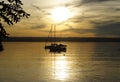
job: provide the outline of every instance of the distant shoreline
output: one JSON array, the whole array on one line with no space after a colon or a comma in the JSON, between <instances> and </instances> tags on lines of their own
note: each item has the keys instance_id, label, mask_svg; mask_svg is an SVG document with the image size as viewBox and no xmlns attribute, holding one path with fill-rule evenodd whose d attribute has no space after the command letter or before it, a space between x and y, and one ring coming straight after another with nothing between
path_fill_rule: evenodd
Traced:
<instances>
[{"instance_id":1,"label":"distant shoreline","mask_svg":"<svg viewBox=\"0 0 120 82\"><path fill-rule=\"evenodd\" d=\"M56 41L70 42L120 42L120 38L105 38L91 37L79 37L81 38L77 37L70 37L60 38L58 37L54 39ZM45 37L11 37L8 39L4 39L3 42L48 42L52 41L53 39Z\"/></svg>"}]
</instances>

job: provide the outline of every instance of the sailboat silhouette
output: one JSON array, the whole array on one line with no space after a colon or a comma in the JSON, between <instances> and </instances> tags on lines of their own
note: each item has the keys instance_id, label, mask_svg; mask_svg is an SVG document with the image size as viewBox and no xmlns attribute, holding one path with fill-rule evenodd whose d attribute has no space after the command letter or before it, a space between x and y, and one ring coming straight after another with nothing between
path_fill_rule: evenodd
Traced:
<instances>
[{"instance_id":1,"label":"sailboat silhouette","mask_svg":"<svg viewBox=\"0 0 120 82\"><path fill-rule=\"evenodd\" d=\"M47 49L51 52L57 53L66 52L66 47L68 46L61 43L57 43L55 39L56 39L56 25L52 24L51 27L50 33L48 34L50 34L51 42L50 44L45 44L45 49ZM49 37L49 36L48 35L48 37Z\"/></svg>"}]
</instances>

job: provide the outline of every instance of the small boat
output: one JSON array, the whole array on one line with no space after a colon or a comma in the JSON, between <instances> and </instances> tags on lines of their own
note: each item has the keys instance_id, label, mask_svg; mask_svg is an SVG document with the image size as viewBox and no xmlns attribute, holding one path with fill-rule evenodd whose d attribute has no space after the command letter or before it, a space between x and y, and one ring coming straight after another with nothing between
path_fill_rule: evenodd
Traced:
<instances>
[{"instance_id":1,"label":"small boat","mask_svg":"<svg viewBox=\"0 0 120 82\"><path fill-rule=\"evenodd\" d=\"M58 52L58 53L62 52L66 52L66 45L60 44L53 44L45 46L45 49L49 49L51 53L52 52Z\"/></svg>"},{"instance_id":2,"label":"small boat","mask_svg":"<svg viewBox=\"0 0 120 82\"><path fill-rule=\"evenodd\" d=\"M52 40L50 45L49 43L48 46L46 43L45 48L46 49L47 49L51 52L59 53L64 52L66 52L66 47L68 46L61 43L56 43L55 40L55 36L56 36L55 31L55 25L51 25L51 29L50 34L51 32L52 34L51 35L55 35L53 37L51 36ZM54 27L54 30L52 30L53 29Z\"/></svg>"}]
</instances>

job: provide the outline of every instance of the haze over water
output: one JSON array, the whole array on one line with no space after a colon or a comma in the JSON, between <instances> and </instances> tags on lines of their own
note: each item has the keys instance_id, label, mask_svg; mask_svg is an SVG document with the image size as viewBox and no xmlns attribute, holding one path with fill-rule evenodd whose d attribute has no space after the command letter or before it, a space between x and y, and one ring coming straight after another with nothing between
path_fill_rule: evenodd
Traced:
<instances>
[{"instance_id":1,"label":"haze over water","mask_svg":"<svg viewBox=\"0 0 120 82\"><path fill-rule=\"evenodd\" d=\"M110 42L65 42L63 43L67 45L67 51L66 53L56 54L49 53L49 51L45 51L44 48L45 42L5 42L3 43L5 50L2 52L0 52L0 82L119 82L120 80L120 43Z\"/></svg>"}]
</instances>

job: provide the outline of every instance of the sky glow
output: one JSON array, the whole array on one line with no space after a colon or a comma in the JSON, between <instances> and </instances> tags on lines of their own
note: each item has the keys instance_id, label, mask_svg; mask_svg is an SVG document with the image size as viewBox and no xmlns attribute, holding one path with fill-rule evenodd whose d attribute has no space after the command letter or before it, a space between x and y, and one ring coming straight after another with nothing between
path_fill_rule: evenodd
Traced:
<instances>
[{"instance_id":1,"label":"sky glow","mask_svg":"<svg viewBox=\"0 0 120 82\"><path fill-rule=\"evenodd\" d=\"M7 31L12 35L9 36L26 37L47 37L47 33L48 33L50 29L50 25L54 22L61 22L61 24L57 25L58 29L58 31L60 31L62 32L64 37L120 37L120 0L63 0L65 1L59 0L49 0L51 1L45 0L22 0L23 4L24 4L23 7L27 12L31 14L30 18L28 19L22 19L21 22L18 23L12 26L8 26L7 24L3 23L3 26L5 26ZM14 28L9 28L9 27L13 27ZM73 14L74 12L74 16ZM63 29L60 29L61 28Z\"/></svg>"}]
</instances>

